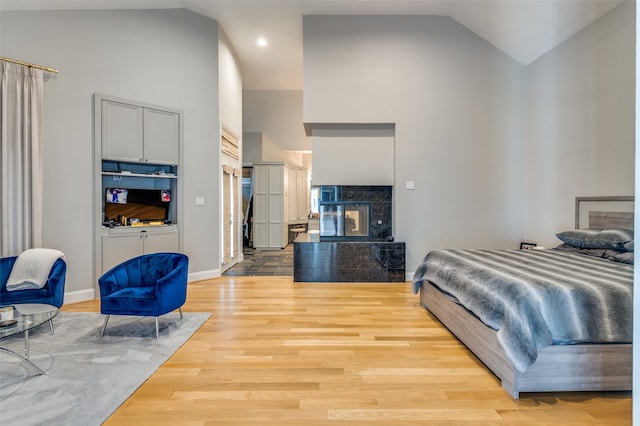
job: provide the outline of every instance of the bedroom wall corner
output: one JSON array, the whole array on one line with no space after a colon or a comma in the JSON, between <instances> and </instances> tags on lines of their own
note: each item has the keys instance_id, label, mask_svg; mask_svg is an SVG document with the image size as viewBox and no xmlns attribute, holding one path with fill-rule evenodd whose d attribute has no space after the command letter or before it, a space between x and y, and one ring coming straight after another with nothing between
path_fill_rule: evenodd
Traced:
<instances>
[{"instance_id":1,"label":"bedroom wall corner","mask_svg":"<svg viewBox=\"0 0 640 426\"><path fill-rule=\"evenodd\" d=\"M527 118L525 160L525 179L524 238L546 247L554 247L560 243L555 234L573 227L575 196L630 195L634 193L634 171L635 109L633 88L635 84L635 2L624 1L606 15L532 63L527 68Z\"/></svg>"}]
</instances>

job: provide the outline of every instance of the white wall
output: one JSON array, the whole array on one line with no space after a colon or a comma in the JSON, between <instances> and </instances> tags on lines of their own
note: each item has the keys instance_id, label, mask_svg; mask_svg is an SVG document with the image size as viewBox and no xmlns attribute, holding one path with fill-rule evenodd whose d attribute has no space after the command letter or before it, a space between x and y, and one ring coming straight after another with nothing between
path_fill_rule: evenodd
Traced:
<instances>
[{"instance_id":1,"label":"white wall","mask_svg":"<svg viewBox=\"0 0 640 426\"><path fill-rule=\"evenodd\" d=\"M267 162L285 162L290 167L303 167L303 161L302 154L298 152L283 150L281 146L274 141L268 136L263 134L262 143L262 161Z\"/></svg>"},{"instance_id":2,"label":"white wall","mask_svg":"<svg viewBox=\"0 0 640 426\"><path fill-rule=\"evenodd\" d=\"M240 170L242 169L242 131L243 127L242 108L242 73L239 60L231 44L221 29L219 35L218 52L219 68L220 120L240 138L240 159L236 160L224 155L221 162ZM219 271L198 274L198 278L209 278L220 275ZM241 225L237 229L236 242L241 246L243 238ZM239 250L239 255L233 258L228 266L243 259L242 250ZM240 195L235 211L243 212L242 205L242 198ZM219 191L220 217L223 217L222 206L222 191ZM237 193L242 195L242 181L238 178ZM222 180L222 163L218 170ZM222 250L222 239L219 235L218 240ZM222 221L220 221L220 233L222 233Z\"/></svg>"},{"instance_id":3,"label":"white wall","mask_svg":"<svg viewBox=\"0 0 640 426\"><path fill-rule=\"evenodd\" d=\"M0 55L59 68L60 74L45 83L44 96L44 226L43 245L62 250L68 260L67 293L86 295L95 288L93 269L93 183L92 95L96 92L184 110L185 115L183 176L185 205L182 226L185 253L190 256L190 272L219 270L219 243L218 168L210 165L219 163L218 26L216 22L184 10L103 11L64 11L0 12ZM206 206L193 207L195 196L205 196ZM224 117L237 123L237 112Z\"/></svg>"},{"instance_id":4,"label":"white wall","mask_svg":"<svg viewBox=\"0 0 640 426\"><path fill-rule=\"evenodd\" d=\"M332 124L327 127L319 125L313 126L312 131L313 159L313 185L381 185L390 186L394 185L395 173L395 130L393 125Z\"/></svg>"},{"instance_id":5,"label":"white wall","mask_svg":"<svg viewBox=\"0 0 640 426\"><path fill-rule=\"evenodd\" d=\"M239 60L230 42L222 30L220 29L218 43L219 79L219 93L220 119L224 122L240 136L243 130L242 91L242 72Z\"/></svg>"},{"instance_id":6,"label":"white wall","mask_svg":"<svg viewBox=\"0 0 640 426\"><path fill-rule=\"evenodd\" d=\"M407 242L407 272L413 272L424 255L431 249L462 247L517 248L523 233L523 159L525 104L525 68L450 18L433 16L305 16L304 21L304 122L309 123L395 123L394 232L397 240ZM357 161L365 165L377 152L369 152ZM415 181L415 190L405 190L405 183Z\"/></svg>"},{"instance_id":7,"label":"white wall","mask_svg":"<svg viewBox=\"0 0 640 426\"><path fill-rule=\"evenodd\" d=\"M249 166L256 162L283 162L292 167L303 167L307 168L304 154L294 151L285 151L277 144L266 135L262 133L250 132L243 134L243 166Z\"/></svg>"},{"instance_id":8,"label":"white wall","mask_svg":"<svg viewBox=\"0 0 640 426\"><path fill-rule=\"evenodd\" d=\"M627 1L558 47L529 65L527 69L527 105L526 170L525 238L548 247L560 244L554 234L574 227L574 200L576 196L634 195L635 73L635 3Z\"/></svg>"},{"instance_id":9,"label":"white wall","mask_svg":"<svg viewBox=\"0 0 640 426\"><path fill-rule=\"evenodd\" d=\"M262 133L256 132L245 132L242 137L243 141L242 150L242 154L243 166L250 166L255 162L262 162L262 140L263 136Z\"/></svg>"},{"instance_id":10,"label":"white wall","mask_svg":"<svg viewBox=\"0 0 640 426\"><path fill-rule=\"evenodd\" d=\"M305 133L302 120L302 110L303 96L302 91L286 90L244 90L243 95L243 112L245 132L253 132L262 133L275 143L282 151L311 151L311 140Z\"/></svg>"}]
</instances>

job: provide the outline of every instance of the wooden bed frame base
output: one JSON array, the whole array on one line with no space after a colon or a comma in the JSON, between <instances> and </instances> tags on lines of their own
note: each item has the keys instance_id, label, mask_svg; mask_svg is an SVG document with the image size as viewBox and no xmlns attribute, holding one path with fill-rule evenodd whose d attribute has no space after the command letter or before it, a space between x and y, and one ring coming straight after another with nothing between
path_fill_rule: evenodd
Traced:
<instances>
[{"instance_id":1,"label":"wooden bed frame base","mask_svg":"<svg viewBox=\"0 0 640 426\"><path fill-rule=\"evenodd\" d=\"M498 340L496 331L488 327L468 311L430 283L423 281L420 291L421 305L432 313L447 328L481 361L500 379L503 387L514 399L519 399L519 392L595 391L632 390L632 344L593 344L555 345L544 348L539 352L536 362L525 372L519 372L507 357Z\"/></svg>"}]
</instances>

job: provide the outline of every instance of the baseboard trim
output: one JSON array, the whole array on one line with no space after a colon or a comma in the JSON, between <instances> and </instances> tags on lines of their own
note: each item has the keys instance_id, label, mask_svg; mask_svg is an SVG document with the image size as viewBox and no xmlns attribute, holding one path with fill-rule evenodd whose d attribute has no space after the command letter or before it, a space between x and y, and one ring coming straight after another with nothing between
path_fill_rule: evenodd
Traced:
<instances>
[{"instance_id":1,"label":"baseboard trim","mask_svg":"<svg viewBox=\"0 0 640 426\"><path fill-rule=\"evenodd\" d=\"M97 293L95 289L85 289L71 292L65 292L64 299L64 303L69 304L93 300L97 298ZM221 277L221 272L219 268L214 270L204 271L188 274L188 282L190 282L211 279Z\"/></svg>"},{"instance_id":2,"label":"baseboard trim","mask_svg":"<svg viewBox=\"0 0 640 426\"><path fill-rule=\"evenodd\" d=\"M86 290L81 290L69 292L66 292L64 296L64 304L71 303L75 303L93 300L96 298L96 291L93 289L84 289Z\"/></svg>"},{"instance_id":3,"label":"baseboard trim","mask_svg":"<svg viewBox=\"0 0 640 426\"><path fill-rule=\"evenodd\" d=\"M215 269L213 270L203 271L191 273L188 276L188 282L192 282L222 277L221 276L221 269Z\"/></svg>"}]
</instances>

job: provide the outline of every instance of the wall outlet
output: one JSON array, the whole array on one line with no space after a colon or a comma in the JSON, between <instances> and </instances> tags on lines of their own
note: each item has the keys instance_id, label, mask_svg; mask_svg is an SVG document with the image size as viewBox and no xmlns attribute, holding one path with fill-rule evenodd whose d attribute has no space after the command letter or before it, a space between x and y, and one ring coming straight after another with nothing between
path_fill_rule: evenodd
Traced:
<instances>
[{"instance_id":1,"label":"wall outlet","mask_svg":"<svg viewBox=\"0 0 640 426\"><path fill-rule=\"evenodd\" d=\"M409 190L414 190L415 188L415 182L411 180L407 181L406 182L406 189Z\"/></svg>"},{"instance_id":2,"label":"wall outlet","mask_svg":"<svg viewBox=\"0 0 640 426\"><path fill-rule=\"evenodd\" d=\"M195 199L195 203L198 207L199 206L205 205L205 198L203 197L196 197Z\"/></svg>"}]
</instances>

